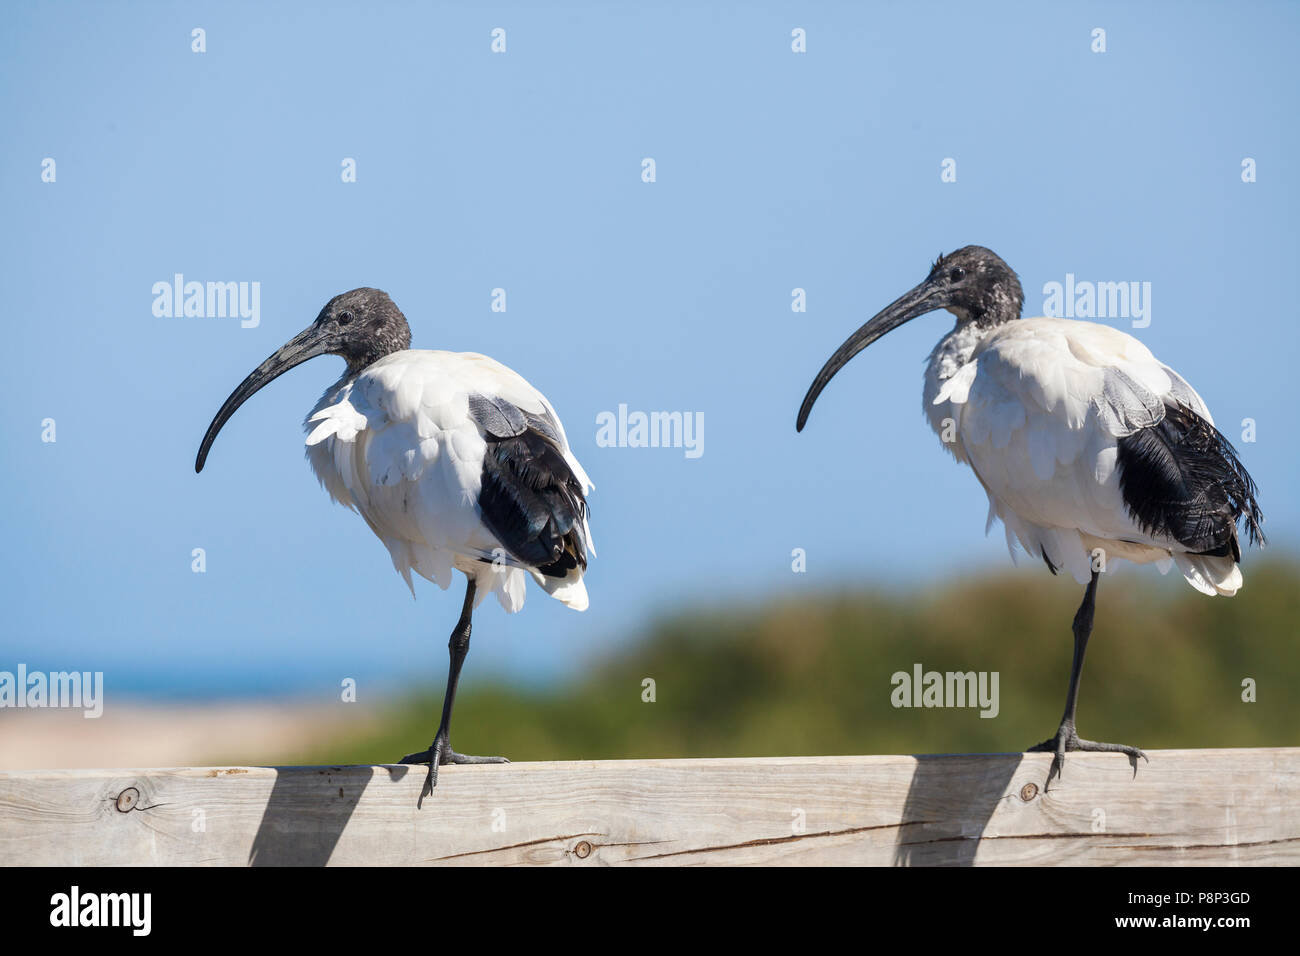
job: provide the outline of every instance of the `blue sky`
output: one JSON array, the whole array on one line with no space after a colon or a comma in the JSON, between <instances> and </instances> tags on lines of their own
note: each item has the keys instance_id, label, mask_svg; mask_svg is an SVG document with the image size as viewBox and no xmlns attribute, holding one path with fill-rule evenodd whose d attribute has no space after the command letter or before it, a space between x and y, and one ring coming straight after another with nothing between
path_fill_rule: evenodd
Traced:
<instances>
[{"instance_id":1,"label":"blue sky","mask_svg":"<svg viewBox=\"0 0 1300 956\"><path fill-rule=\"evenodd\" d=\"M342 368L332 357L299 367L251 400L225 428L201 477L191 467L201 434L229 390L339 292L364 284L387 289L410 320L416 347L483 351L513 367L549 395L597 489L591 501L599 557L590 568L591 610L579 616L533 590L521 615L481 610L467 674L544 681L570 672L681 602L739 600L855 582L919 585L1009 565L1000 531L984 538L985 498L973 476L951 462L920 417L922 360L951 322L937 313L894 333L836 377L800 436L794 413L815 371L852 329L923 276L935 254L972 242L995 248L1022 276L1028 314L1041 312L1044 284L1065 279L1151 282L1151 325L1133 332L1199 389L1230 438L1252 417L1259 440L1238 447L1260 486L1271 540L1284 551L1297 546L1295 421L1298 105L1295 4L366 4L10 4L0 39L0 191L8 381L0 424L4 607L0 665L105 670L109 686L163 694L336 693L343 675L439 686L460 597L420 582L414 602L362 520L327 501L303 458L301 418ZM597 447L596 416L619 407L704 413L705 451ZM260 282L261 320L154 317L152 286L178 272L193 280ZM791 573L794 547L807 550L808 573ZM340 182L343 158L356 159L357 182ZM490 311L492 289L507 290L507 312ZM206 549L207 573L191 573L194 547ZM806 289L807 313L791 312L793 288ZM806 30L807 53L791 52L792 29ZM940 182L941 162L956 159L957 182ZM206 30L206 53L191 52L192 28ZM490 52L495 27L506 29L506 53ZM1242 183L1243 158L1256 160L1257 182ZM656 160L656 182L642 182L642 158ZM41 442L43 419L55 419L57 442ZM1106 29L1106 53L1091 52L1095 27ZM56 160L56 182L41 182L44 158ZM1075 585L1055 581L1071 608Z\"/></svg>"}]
</instances>

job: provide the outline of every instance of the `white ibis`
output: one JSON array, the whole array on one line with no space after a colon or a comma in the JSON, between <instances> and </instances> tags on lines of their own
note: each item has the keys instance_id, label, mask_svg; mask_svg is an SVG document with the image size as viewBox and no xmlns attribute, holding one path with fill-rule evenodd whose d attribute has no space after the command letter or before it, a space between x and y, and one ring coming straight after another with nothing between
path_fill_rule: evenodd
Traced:
<instances>
[{"instance_id":1,"label":"white ibis","mask_svg":"<svg viewBox=\"0 0 1300 956\"><path fill-rule=\"evenodd\" d=\"M1023 296L1017 275L990 249L968 245L936 260L927 278L868 321L835 352L815 378L798 413L797 430L802 431L816 398L839 369L885 333L924 313L946 308L957 323L932 351L925 376L923 410L948 451L973 469L989 498L988 526L1001 517L1013 559L1016 540L1029 555L1040 556L1053 574L1064 567L1087 589L1073 621L1074 653L1064 716L1054 737L1030 749L1055 753L1046 783L1061 772L1066 751L1097 751L1126 753L1136 773L1139 748L1080 739L1074 727L1080 675L1092 624L1099 573L1111 559L1154 564L1164 573L1175 563L1191 586L1208 595L1233 595L1242 585L1237 524L1242 521L1252 543L1264 544L1255 485L1227 439L1216 429L1204 401L1181 376L1155 358L1139 340L1108 326L1054 318L1020 318Z\"/></svg>"},{"instance_id":2,"label":"white ibis","mask_svg":"<svg viewBox=\"0 0 1300 956\"><path fill-rule=\"evenodd\" d=\"M401 764L429 764L423 797L437 785L438 765L505 762L505 758L461 755L449 746L449 725L460 672L469 647L472 611L490 591L509 614L523 607L526 575L566 606L582 612L589 604L583 577L592 548L585 498L593 486L571 451L560 420L545 397L514 371L481 354L410 349L410 330L403 314L383 291L361 287L332 298L311 325L268 358L238 386L217 412L201 443L194 469L200 473L220 428L251 395L288 370L320 354L339 355L347 361L343 376L329 387L305 420L307 455L318 478L333 499L360 514L390 552L392 563L414 593L411 571L448 589L455 569L466 575L467 586L461 614L449 641L450 664L440 723L429 749L402 757Z\"/></svg>"}]
</instances>

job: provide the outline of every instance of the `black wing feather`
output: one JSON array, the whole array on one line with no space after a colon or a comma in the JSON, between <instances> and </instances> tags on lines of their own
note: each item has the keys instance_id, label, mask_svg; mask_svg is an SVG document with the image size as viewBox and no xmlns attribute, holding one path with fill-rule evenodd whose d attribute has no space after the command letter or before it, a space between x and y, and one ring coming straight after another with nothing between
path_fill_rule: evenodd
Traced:
<instances>
[{"instance_id":1,"label":"black wing feather","mask_svg":"<svg viewBox=\"0 0 1300 956\"><path fill-rule=\"evenodd\" d=\"M485 524L514 558L550 577L565 577L571 570L587 567L584 537L579 526L588 511L583 487L564 458L556 428L548 417L525 412L502 399L470 396L470 412L485 432L486 445L478 503Z\"/></svg>"},{"instance_id":2,"label":"black wing feather","mask_svg":"<svg viewBox=\"0 0 1300 956\"><path fill-rule=\"evenodd\" d=\"M1257 489L1231 444L1215 427L1181 402L1167 407L1163 420L1117 440L1121 491L1129 514L1145 533L1171 537L1195 553L1241 559L1236 524L1244 521L1251 543L1263 544L1262 515L1256 498Z\"/></svg>"}]
</instances>

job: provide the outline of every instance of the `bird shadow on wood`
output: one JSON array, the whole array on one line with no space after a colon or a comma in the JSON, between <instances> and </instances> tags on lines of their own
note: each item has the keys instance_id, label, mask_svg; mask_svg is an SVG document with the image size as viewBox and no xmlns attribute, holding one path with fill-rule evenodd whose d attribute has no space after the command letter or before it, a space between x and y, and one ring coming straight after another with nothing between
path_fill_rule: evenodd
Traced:
<instances>
[{"instance_id":1,"label":"bird shadow on wood","mask_svg":"<svg viewBox=\"0 0 1300 956\"><path fill-rule=\"evenodd\" d=\"M306 767L274 767L277 777L249 853L249 866L323 866L327 864L361 797L373 776L375 768L367 766Z\"/></svg>"},{"instance_id":2,"label":"bird shadow on wood","mask_svg":"<svg viewBox=\"0 0 1300 956\"><path fill-rule=\"evenodd\" d=\"M917 765L910 782L902 814L894 861L895 866L973 866L985 828L999 805L1008 795L1007 789L1023 759L1024 754L990 754L986 755L916 755Z\"/></svg>"}]
</instances>

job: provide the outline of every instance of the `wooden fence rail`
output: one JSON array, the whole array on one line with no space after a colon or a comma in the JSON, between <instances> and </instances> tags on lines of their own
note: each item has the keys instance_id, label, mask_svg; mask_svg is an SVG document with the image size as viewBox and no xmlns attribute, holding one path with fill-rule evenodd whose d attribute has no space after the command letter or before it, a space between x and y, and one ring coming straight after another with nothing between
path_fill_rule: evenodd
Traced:
<instances>
[{"instance_id":1,"label":"wooden fence rail","mask_svg":"<svg viewBox=\"0 0 1300 956\"><path fill-rule=\"evenodd\" d=\"M713 864L1040 865L1063 864L1300 864L1300 748L1283 749L1153 751L1134 777L1122 755L1071 754L1062 780L1042 791L1050 757L1036 754L592 761L443 767L437 790L417 808L424 769L395 766L30 771L0 772L0 865L104 865Z\"/></svg>"}]
</instances>

